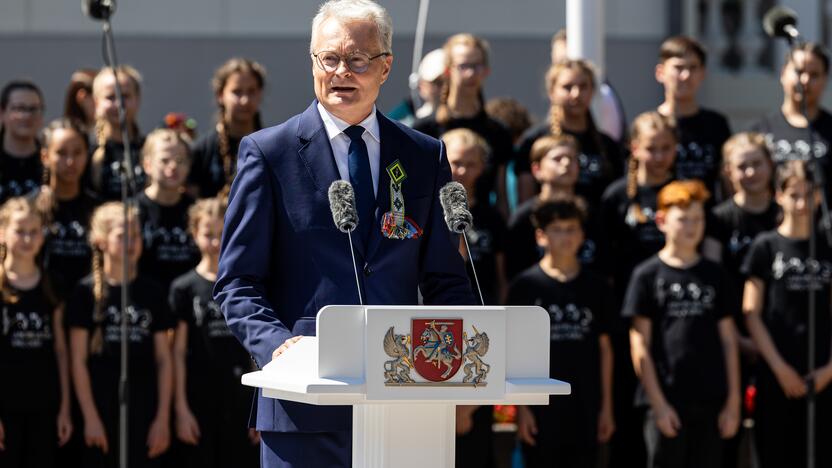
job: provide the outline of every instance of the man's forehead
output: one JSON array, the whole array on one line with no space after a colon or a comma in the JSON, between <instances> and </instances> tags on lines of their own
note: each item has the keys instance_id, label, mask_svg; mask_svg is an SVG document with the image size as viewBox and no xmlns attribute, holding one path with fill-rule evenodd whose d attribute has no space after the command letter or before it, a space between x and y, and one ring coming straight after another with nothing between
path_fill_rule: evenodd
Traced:
<instances>
[{"instance_id":1,"label":"man's forehead","mask_svg":"<svg viewBox=\"0 0 832 468\"><path fill-rule=\"evenodd\" d=\"M333 17L321 23L315 35L316 49L343 50L349 52L360 50L366 52L378 48L379 39L377 26L371 20L354 20L344 21Z\"/></svg>"}]
</instances>

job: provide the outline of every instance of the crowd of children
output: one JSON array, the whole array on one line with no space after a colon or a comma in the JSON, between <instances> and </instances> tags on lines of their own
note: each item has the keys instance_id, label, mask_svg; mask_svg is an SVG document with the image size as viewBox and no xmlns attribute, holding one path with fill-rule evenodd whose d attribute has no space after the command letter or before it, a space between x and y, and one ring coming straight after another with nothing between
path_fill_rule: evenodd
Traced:
<instances>
[{"instance_id":1,"label":"crowd of children","mask_svg":"<svg viewBox=\"0 0 832 468\"><path fill-rule=\"evenodd\" d=\"M551 398L549 406L517 407L517 433L526 467L740 466L740 421L753 418L759 467L800 466L805 456L807 384L816 386L818 441L832 435L831 353L832 247L819 235L815 257L809 256L810 221L824 190L813 186L812 170L831 175L832 116L819 106L830 67L825 49L810 42L788 57L781 73L784 98L780 109L758 120L749 132L733 134L724 115L699 105L696 94L706 75L706 52L694 39L678 36L663 42L654 76L664 88L664 101L633 119L626 138L609 136L596 123L589 105L600 87L590 62L564 58L564 32L553 37L552 64L544 76L550 111L538 125L514 99L484 100L491 51L486 40L471 34L453 35L424 68L426 110L407 117L416 129L443 139L453 178L466 188L474 221L458 251L475 266L486 304L539 305L551 318L551 376L572 383L572 396ZM230 332L213 298L227 193L236 172L236 154L241 138L263 127L260 109L267 74L255 61L235 57L218 68L211 82L218 111L215 125L196 141L190 133L162 127L143 134L136 122L144 89L140 72L130 67L75 72L67 89L64 116L44 125L44 98L38 86L26 80L8 82L0 92L0 375L14 376L14 383L0 385L0 467L117 467L122 287L129 290L127 337L130 354L129 458L133 467L257 466L259 435L247 425L253 393L238 380L253 367L250 357ZM492 407L462 407L457 408L458 466L497 467L491 447ZM134 204L122 205L122 158L128 144L136 161L131 173ZM814 294L817 313L815 368L808 368L808 295ZM116 107L116 82L124 95L127 128L122 129ZM832 445L817 444L818 467L832 463ZM755 405L743 404L748 386L756 388ZM808 128L813 132L814 149L807 142ZM809 121L799 110L806 103Z\"/></svg>"}]
</instances>

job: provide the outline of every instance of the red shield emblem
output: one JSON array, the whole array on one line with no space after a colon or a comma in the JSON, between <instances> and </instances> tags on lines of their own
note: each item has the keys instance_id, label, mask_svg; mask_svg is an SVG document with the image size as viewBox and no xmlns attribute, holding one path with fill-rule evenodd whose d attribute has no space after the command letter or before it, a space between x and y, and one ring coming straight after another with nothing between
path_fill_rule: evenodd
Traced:
<instances>
[{"instance_id":1,"label":"red shield emblem","mask_svg":"<svg viewBox=\"0 0 832 468\"><path fill-rule=\"evenodd\" d=\"M418 374L427 380L435 382L445 381L453 377L459 369L462 363L463 339L463 319L422 318L412 320L413 360L414 367Z\"/></svg>"}]
</instances>

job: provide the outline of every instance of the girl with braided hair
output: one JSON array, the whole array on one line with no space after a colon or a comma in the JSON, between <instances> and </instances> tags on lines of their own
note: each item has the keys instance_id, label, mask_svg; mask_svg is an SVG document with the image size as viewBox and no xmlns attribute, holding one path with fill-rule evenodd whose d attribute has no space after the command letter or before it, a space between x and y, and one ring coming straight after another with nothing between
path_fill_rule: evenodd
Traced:
<instances>
[{"instance_id":1,"label":"girl with braided hair","mask_svg":"<svg viewBox=\"0 0 832 468\"><path fill-rule=\"evenodd\" d=\"M63 323L63 310L51 282L39 265L38 256L44 241L43 230L47 223L47 215L39 198L29 197L13 197L0 207L0 299L2 310L0 341L0 373L6 380L0 387L0 466L19 467L27 466L52 467L56 461L55 450L66 443L71 435L70 400L68 358Z\"/></svg>"},{"instance_id":2,"label":"girl with braided hair","mask_svg":"<svg viewBox=\"0 0 832 468\"><path fill-rule=\"evenodd\" d=\"M603 252L616 252L615 258L605 258L607 274L612 278L615 297L620 305L634 268L641 262L654 255L665 245L664 236L656 225L657 197L661 189L673 180L673 166L675 159L677 143L675 127L671 121L656 111L642 113L633 121L630 132L630 155L627 175L612 183L604 193L601 203L601 219L604 224L601 239ZM637 381L632 361L628 359L616 359L614 373L616 380L614 391L615 418L620 429L611 441L611 460L625 460L626 466L646 465L646 451L642 434L643 418L646 408L633 406ZM615 354L619 356L630 356L629 324L620 317L610 336Z\"/></svg>"},{"instance_id":3,"label":"girl with braided hair","mask_svg":"<svg viewBox=\"0 0 832 468\"><path fill-rule=\"evenodd\" d=\"M116 81L111 67L103 67L93 80L93 95L95 106L95 147L93 151L90 166L89 182L93 191L104 201L120 200L122 179L121 168L125 148L118 115L116 93ZM136 123L141 97L141 76L137 70L127 65L122 65L116 71L124 102L130 145L133 157L133 173L137 191L145 186L145 177L140 160L140 150L144 139Z\"/></svg>"},{"instance_id":4,"label":"girl with braided hair","mask_svg":"<svg viewBox=\"0 0 832 468\"><path fill-rule=\"evenodd\" d=\"M216 70L212 79L212 87L218 107L217 122L213 131L200 138L193 147L193 163L188 181L190 193L202 197L211 197L228 190L236 174L237 152L241 138L262 128L260 109L266 77L266 69L258 62L244 58L231 58Z\"/></svg>"},{"instance_id":5,"label":"girl with braided hair","mask_svg":"<svg viewBox=\"0 0 832 468\"><path fill-rule=\"evenodd\" d=\"M492 151L486 163L485 171L477 183L477 199L488 202L492 191L496 192L498 209L506 219L508 215L508 207L506 195L505 176L506 165L513 154L513 144L511 134L505 126L486 114L483 92L485 81L490 73L489 59L490 47L484 39L468 33L462 33L450 37L442 48L445 52L447 77L444 81L439 104L434 115L415 121L413 128L428 135L438 138L447 131L457 128L466 128L473 131L485 139Z\"/></svg>"},{"instance_id":6,"label":"girl with braided hair","mask_svg":"<svg viewBox=\"0 0 832 468\"><path fill-rule=\"evenodd\" d=\"M595 74L590 63L584 60L569 59L553 64L546 73L546 89L550 104L547 120L539 125L528 130L519 143L517 153L517 167L519 186L519 198L521 202L531 198L538 190L531 173L529 157L533 143L542 136L569 134L578 141L580 152L578 158L580 169L576 192L585 198L591 211L596 208L606 187L617 177L621 175L623 170L623 150L610 137L598 130L590 110L590 105L596 89Z\"/></svg>"},{"instance_id":7,"label":"girl with braided hair","mask_svg":"<svg viewBox=\"0 0 832 468\"><path fill-rule=\"evenodd\" d=\"M118 464L119 381L121 346L121 288L127 286L129 290L128 320L130 401L128 416L130 427L127 451L130 467L159 467L159 456L167 450L170 442L170 410L173 383L173 368L168 334L172 326L163 288L150 279L138 274L138 261L142 249L137 211L130 207L126 225L123 218L124 205L119 202L108 202L97 208L91 218L89 238L93 250L92 273L78 284L67 302L67 321L70 327L71 367L74 386L83 417L85 449L83 466L115 468ZM128 235L128 278L122 276L123 238Z\"/></svg>"}]
</instances>

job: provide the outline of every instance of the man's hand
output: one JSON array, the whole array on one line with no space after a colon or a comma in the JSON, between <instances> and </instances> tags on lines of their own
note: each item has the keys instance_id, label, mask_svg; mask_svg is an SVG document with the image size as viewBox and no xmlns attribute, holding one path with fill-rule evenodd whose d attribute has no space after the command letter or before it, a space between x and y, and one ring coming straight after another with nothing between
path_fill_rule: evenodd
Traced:
<instances>
[{"instance_id":1,"label":"man's hand","mask_svg":"<svg viewBox=\"0 0 832 468\"><path fill-rule=\"evenodd\" d=\"M288 339L273 352L272 359L275 359L284 352L291 346L300 340L304 336L300 335L299 336L295 336Z\"/></svg>"}]
</instances>

